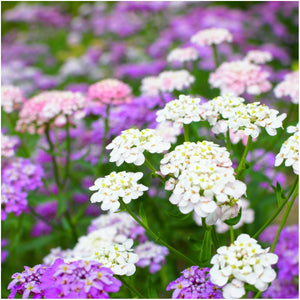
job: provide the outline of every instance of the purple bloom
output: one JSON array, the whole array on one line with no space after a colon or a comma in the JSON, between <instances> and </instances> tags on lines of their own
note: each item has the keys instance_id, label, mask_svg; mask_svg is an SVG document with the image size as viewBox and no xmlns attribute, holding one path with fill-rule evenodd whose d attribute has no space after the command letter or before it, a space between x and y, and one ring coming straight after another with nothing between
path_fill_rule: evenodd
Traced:
<instances>
[{"instance_id":1,"label":"purple bloom","mask_svg":"<svg viewBox=\"0 0 300 300\"><path fill-rule=\"evenodd\" d=\"M6 239L2 239L1 242L1 263L4 263L6 260L9 254L10 253L6 250L2 248L8 245L8 240Z\"/></svg>"},{"instance_id":2,"label":"purple bloom","mask_svg":"<svg viewBox=\"0 0 300 300\"><path fill-rule=\"evenodd\" d=\"M210 279L209 268L203 268L201 269L197 266L193 266L181 272L183 275L174 281L169 284L167 288L167 291L174 289L173 293L172 298L200 299L204 299L213 298L218 299L223 298L221 289L211 283Z\"/></svg>"}]
</instances>

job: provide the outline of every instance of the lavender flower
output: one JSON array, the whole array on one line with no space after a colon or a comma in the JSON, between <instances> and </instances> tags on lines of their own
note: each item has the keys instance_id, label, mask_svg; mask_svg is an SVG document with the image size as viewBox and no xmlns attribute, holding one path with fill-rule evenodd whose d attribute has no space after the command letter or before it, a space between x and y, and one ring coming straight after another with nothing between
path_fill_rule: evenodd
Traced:
<instances>
[{"instance_id":1,"label":"lavender flower","mask_svg":"<svg viewBox=\"0 0 300 300\"><path fill-rule=\"evenodd\" d=\"M172 289L176 290L173 293L172 298L177 299L175 298L198 299L204 299L213 298L218 299L222 298L222 293L220 289L216 286L211 283L210 279L209 268L205 268L201 269L197 266L193 266L181 272L183 275L174 281L169 284L166 291L168 291Z\"/></svg>"}]
</instances>

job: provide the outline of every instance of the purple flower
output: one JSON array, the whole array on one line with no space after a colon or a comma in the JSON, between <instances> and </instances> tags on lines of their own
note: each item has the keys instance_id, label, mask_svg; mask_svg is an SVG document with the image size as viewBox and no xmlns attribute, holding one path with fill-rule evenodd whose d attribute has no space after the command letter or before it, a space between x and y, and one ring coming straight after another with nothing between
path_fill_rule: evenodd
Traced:
<instances>
[{"instance_id":1,"label":"purple flower","mask_svg":"<svg viewBox=\"0 0 300 300\"><path fill-rule=\"evenodd\" d=\"M6 239L2 239L1 242L1 263L4 263L6 260L9 254L10 253L6 250L2 248L8 245L8 240Z\"/></svg>"},{"instance_id":2,"label":"purple flower","mask_svg":"<svg viewBox=\"0 0 300 300\"><path fill-rule=\"evenodd\" d=\"M223 298L222 295L221 289L211 283L210 279L209 268L203 268L201 269L197 266L193 266L181 272L183 275L174 281L169 284L167 288L167 291L174 289L173 293L172 298L200 299L204 299L213 298L218 299Z\"/></svg>"}]
</instances>

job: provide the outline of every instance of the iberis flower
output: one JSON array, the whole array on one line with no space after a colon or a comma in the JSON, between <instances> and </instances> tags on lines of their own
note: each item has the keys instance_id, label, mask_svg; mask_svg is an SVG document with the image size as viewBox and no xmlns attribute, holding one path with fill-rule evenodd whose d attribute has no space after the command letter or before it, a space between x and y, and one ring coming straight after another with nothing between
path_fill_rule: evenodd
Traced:
<instances>
[{"instance_id":1,"label":"iberis flower","mask_svg":"<svg viewBox=\"0 0 300 300\"><path fill-rule=\"evenodd\" d=\"M170 143L164 141L162 136L157 133L154 129L145 129L141 131L137 129L131 129L122 131L121 135L116 138L105 148L109 150L113 149L110 155L110 162L116 162L116 165L119 166L125 161L127 163L132 163L138 166L142 165L146 161L143 153L145 150L151 153L162 153L170 148Z\"/></svg>"},{"instance_id":2,"label":"iberis flower","mask_svg":"<svg viewBox=\"0 0 300 300\"><path fill-rule=\"evenodd\" d=\"M116 79L106 79L98 82L94 84L89 87L87 95L90 100L92 100L93 104L97 106L110 105L108 104L114 105L118 105L122 104L131 103L133 99L132 93L132 89L126 84Z\"/></svg>"},{"instance_id":3,"label":"iberis flower","mask_svg":"<svg viewBox=\"0 0 300 300\"><path fill-rule=\"evenodd\" d=\"M174 299L218 299L222 298L222 294L221 290L217 286L212 283L210 279L209 268L201 268L201 269L197 266L193 266L181 272L183 275L174 281L169 283L167 287L167 291L174 290L172 297Z\"/></svg>"},{"instance_id":4,"label":"iberis flower","mask_svg":"<svg viewBox=\"0 0 300 300\"><path fill-rule=\"evenodd\" d=\"M149 76L142 79L140 90L143 95L151 96L155 96L159 95L160 91L161 82L159 78L156 76Z\"/></svg>"},{"instance_id":5,"label":"iberis flower","mask_svg":"<svg viewBox=\"0 0 300 300\"><path fill-rule=\"evenodd\" d=\"M79 260L68 263L61 259L57 259L52 266L45 271L41 278L41 283L40 287L44 290L44 294L45 298L50 298L54 299L61 298L85 299L90 298L109 298L108 292L118 292L121 285L120 281L113 277L113 272L108 268L101 265L101 263L94 261L89 261Z\"/></svg>"},{"instance_id":6,"label":"iberis flower","mask_svg":"<svg viewBox=\"0 0 300 300\"><path fill-rule=\"evenodd\" d=\"M234 61L232 62L226 62L220 65L220 66L215 72L210 74L209 78L209 82L212 87L220 89L222 95L227 94L231 94L237 96L246 93L256 95L266 92L270 90L272 86L268 80L269 74L262 70L260 66L250 63L247 61Z\"/></svg>"},{"instance_id":7,"label":"iberis flower","mask_svg":"<svg viewBox=\"0 0 300 300\"><path fill-rule=\"evenodd\" d=\"M136 265L143 268L150 266L149 270L151 274L152 274L160 270L163 264L165 264L165 259L168 254L169 254L169 250L166 247L158 245L151 241L146 241L145 243L141 244L134 248L134 252L138 255L139 259Z\"/></svg>"},{"instance_id":8,"label":"iberis flower","mask_svg":"<svg viewBox=\"0 0 300 300\"><path fill-rule=\"evenodd\" d=\"M282 121L287 117L285 113L278 116L279 111L270 108L258 102L249 103L247 105L242 102L246 101L243 98L225 95L215 98L202 105L202 107L205 111L203 118L208 120L209 124L213 126L212 131L215 133L225 133L229 128L235 133L242 129L245 135L250 136L253 138L257 138L260 132L260 127L265 128L268 134L272 136L276 135L276 129L282 127Z\"/></svg>"},{"instance_id":9,"label":"iberis flower","mask_svg":"<svg viewBox=\"0 0 300 300\"><path fill-rule=\"evenodd\" d=\"M195 80L195 79L188 71L184 70L180 70L176 71L165 71L159 74L158 79L159 77L160 83L160 91L163 92L173 92L174 90L181 91L189 87Z\"/></svg>"},{"instance_id":10,"label":"iberis flower","mask_svg":"<svg viewBox=\"0 0 300 300\"><path fill-rule=\"evenodd\" d=\"M4 135L2 132L1 134L1 156L6 158L13 157L15 154L16 149L20 142L19 138L16 136L12 136Z\"/></svg>"},{"instance_id":11,"label":"iberis flower","mask_svg":"<svg viewBox=\"0 0 300 300\"><path fill-rule=\"evenodd\" d=\"M253 285L260 291L264 291L268 288L268 284L276 278L276 272L272 269L271 265L277 263L278 259L277 254L269 253L269 248L263 250L256 240L252 238L247 234L240 234L236 241L228 247L224 246L220 247L217 251L217 254L212 257L211 262L213 266L210 271L211 279L212 283L223 287L223 294L224 298L241 298L245 293L244 283Z\"/></svg>"},{"instance_id":12,"label":"iberis flower","mask_svg":"<svg viewBox=\"0 0 300 300\"><path fill-rule=\"evenodd\" d=\"M27 130L30 134L35 132L42 133L46 124L52 122L57 126L64 126L67 121L67 117L72 116L75 118L79 118L83 117L83 109L85 105L85 98L80 93L76 93L65 91L46 91L48 92L43 92L36 96L26 101L20 113L16 129L19 131L23 132Z\"/></svg>"},{"instance_id":13,"label":"iberis flower","mask_svg":"<svg viewBox=\"0 0 300 300\"><path fill-rule=\"evenodd\" d=\"M274 90L275 95L278 99L279 98L286 96L290 97L292 102L296 104L299 103L299 71L296 71L286 75L283 82L279 83Z\"/></svg>"},{"instance_id":14,"label":"iberis flower","mask_svg":"<svg viewBox=\"0 0 300 300\"><path fill-rule=\"evenodd\" d=\"M176 204L184 215L193 211L201 218L206 218L206 222L210 225L215 224L218 219L224 220L237 216L239 209L238 199L246 192L246 185L242 182L235 179L234 174L234 169L231 167L232 163L229 157L229 154L225 148L211 142L204 141L196 143L187 142L176 147L174 151L167 153L161 161L161 165L160 169L163 176L170 176L166 182L165 189L174 191L169 199L172 204Z\"/></svg>"},{"instance_id":15,"label":"iberis flower","mask_svg":"<svg viewBox=\"0 0 300 300\"><path fill-rule=\"evenodd\" d=\"M5 85L1 87L1 105L6 113L11 113L16 110L20 109L26 100L25 95L24 97L23 93L20 88L13 86L9 85Z\"/></svg>"},{"instance_id":16,"label":"iberis flower","mask_svg":"<svg viewBox=\"0 0 300 300\"><path fill-rule=\"evenodd\" d=\"M285 166L290 167L288 166L292 166L293 168L294 173L298 175L299 173L299 126L297 123L297 126L290 126L287 128L287 132L290 133L295 133L285 141L282 145L279 153L276 155L275 166L280 166L285 159Z\"/></svg>"},{"instance_id":17,"label":"iberis flower","mask_svg":"<svg viewBox=\"0 0 300 300\"><path fill-rule=\"evenodd\" d=\"M179 98L168 102L162 110L157 111L157 116L156 121L159 123L167 121L173 122L175 126L180 127L184 124L189 124L192 122L197 122L203 119L202 116L204 111L200 105L201 98L192 98L191 96L181 95L180 94Z\"/></svg>"},{"instance_id":18,"label":"iberis flower","mask_svg":"<svg viewBox=\"0 0 300 300\"><path fill-rule=\"evenodd\" d=\"M251 62L255 64L264 64L271 61L273 58L271 53L267 51L259 50L252 50L248 52L245 58L245 60L251 63Z\"/></svg>"},{"instance_id":19,"label":"iberis flower","mask_svg":"<svg viewBox=\"0 0 300 300\"><path fill-rule=\"evenodd\" d=\"M191 42L200 46L209 46L215 44L220 44L224 42L232 42L233 38L232 34L226 29L222 28L211 28L207 29L201 30L191 37Z\"/></svg>"},{"instance_id":20,"label":"iberis flower","mask_svg":"<svg viewBox=\"0 0 300 300\"><path fill-rule=\"evenodd\" d=\"M119 209L120 205L119 198L122 198L125 204L130 203L132 199L136 199L140 197L148 188L142 184L138 184L137 181L143 177L143 173L139 172L135 173L122 171L118 173L114 172L108 175L103 178L98 178L94 183L94 185L89 188L92 191L96 191L91 197L91 203L102 202L101 209L104 210L110 210L112 213Z\"/></svg>"},{"instance_id":21,"label":"iberis flower","mask_svg":"<svg viewBox=\"0 0 300 300\"><path fill-rule=\"evenodd\" d=\"M191 47L186 47L188 48L177 48L173 50L168 54L167 59L168 62L182 62L182 63L190 61L194 61L198 59L199 58L199 54L197 50L195 48Z\"/></svg>"}]
</instances>

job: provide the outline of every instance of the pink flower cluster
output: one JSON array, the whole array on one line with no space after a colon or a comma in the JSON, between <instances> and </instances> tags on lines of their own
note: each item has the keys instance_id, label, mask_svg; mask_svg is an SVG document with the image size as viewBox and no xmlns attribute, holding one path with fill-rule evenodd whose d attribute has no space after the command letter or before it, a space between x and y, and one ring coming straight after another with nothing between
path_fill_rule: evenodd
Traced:
<instances>
[{"instance_id":1,"label":"pink flower cluster","mask_svg":"<svg viewBox=\"0 0 300 300\"><path fill-rule=\"evenodd\" d=\"M94 84L89 87L87 95L89 100L95 100L92 105L101 106L107 104L111 104L115 105L126 104L131 103L133 99L132 93L132 89L126 84L116 79L105 79Z\"/></svg>"},{"instance_id":2,"label":"pink flower cluster","mask_svg":"<svg viewBox=\"0 0 300 300\"><path fill-rule=\"evenodd\" d=\"M1 156L6 158L11 157L15 155L15 151L20 141L18 137L5 135L1 133Z\"/></svg>"},{"instance_id":3,"label":"pink flower cluster","mask_svg":"<svg viewBox=\"0 0 300 300\"><path fill-rule=\"evenodd\" d=\"M191 42L200 46L209 46L213 44L220 44L224 42L232 42L233 38L232 34L226 29L222 28L208 28L210 29L205 29L198 32L194 35L192 36L191 41Z\"/></svg>"},{"instance_id":4,"label":"pink flower cluster","mask_svg":"<svg viewBox=\"0 0 300 300\"><path fill-rule=\"evenodd\" d=\"M215 72L210 74L209 79L209 83L215 88L219 88L221 91L221 95L230 94L236 96L241 95L246 92L246 93L256 95L266 92L270 90L272 86L270 82L268 81L269 73L262 70L260 66L250 63L246 61L234 61L232 62L226 62L222 64Z\"/></svg>"},{"instance_id":5,"label":"pink flower cluster","mask_svg":"<svg viewBox=\"0 0 300 300\"><path fill-rule=\"evenodd\" d=\"M176 61L181 62L194 61L198 59L199 58L199 54L197 50L195 48L191 47L186 47L188 48L177 48L171 51L167 57L167 61L170 62Z\"/></svg>"},{"instance_id":6,"label":"pink flower cluster","mask_svg":"<svg viewBox=\"0 0 300 300\"><path fill-rule=\"evenodd\" d=\"M286 75L283 82L279 83L274 90L275 96L278 98L282 98L280 97L286 96L290 97L292 102L296 104L299 103L299 71L295 71Z\"/></svg>"},{"instance_id":7,"label":"pink flower cluster","mask_svg":"<svg viewBox=\"0 0 300 300\"><path fill-rule=\"evenodd\" d=\"M85 106L85 98L79 93L75 93L67 91L46 91L28 100L24 105L20 113L16 129L21 132L27 131L30 133L36 133L34 132L42 133L46 124L52 122L57 126L62 126L66 124L66 117L69 116L74 115L75 118L79 118L83 117L83 112L82 110Z\"/></svg>"},{"instance_id":8,"label":"pink flower cluster","mask_svg":"<svg viewBox=\"0 0 300 300\"><path fill-rule=\"evenodd\" d=\"M257 50L252 50L248 52L245 58L246 61L252 62L256 64L264 64L271 61L273 58L272 54L271 53L267 51Z\"/></svg>"},{"instance_id":9,"label":"pink flower cluster","mask_svg":"<svg viewBox=\"0 0 300 300\"><path fill-rule=\"evenodd\" d=\"M14 111L19 109L26 100L26 99L23 93L20 88L10 85L5 85L1 87L1 105L6 113L11 113Z\"/></svg>"}]
</instances>

